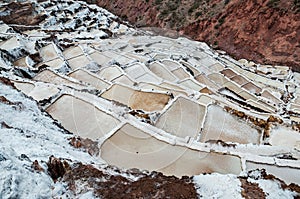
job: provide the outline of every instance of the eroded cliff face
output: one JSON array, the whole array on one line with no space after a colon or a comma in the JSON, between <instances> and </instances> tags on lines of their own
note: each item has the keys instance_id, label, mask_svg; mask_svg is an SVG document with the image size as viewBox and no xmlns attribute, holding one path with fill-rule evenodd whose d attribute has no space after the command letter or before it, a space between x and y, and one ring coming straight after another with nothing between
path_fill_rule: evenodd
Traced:
<instances>
[{"instance_id":1,"label":"eroded cliff face","mask_svg":"<svg viewBox=\"0 0 300 199\"><path fill-rule=\"evenodd\" d=\"M98 0L97 4L111 11L139 27L148 26L160 27L178 31L179 34L189 36L194 39L207 42L214 47L225 51L238 59L245 58L259 63L285 65L291 66L296 71L300 71L300 2L297 0L271 0L267 1L261 0L229 0L198 1L190 0L147 0L143 1L129 0L125 1L117 0L112 1L102 0Z\"/></svg>"}]
</instances>

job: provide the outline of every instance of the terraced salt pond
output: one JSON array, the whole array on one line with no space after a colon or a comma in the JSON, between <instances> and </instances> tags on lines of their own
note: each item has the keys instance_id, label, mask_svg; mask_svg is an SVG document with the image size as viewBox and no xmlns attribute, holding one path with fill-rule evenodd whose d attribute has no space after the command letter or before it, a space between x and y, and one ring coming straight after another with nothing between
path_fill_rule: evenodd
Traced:
<instances>
[{"instance_id":1,"label":"terraced salt pond","mask_svg":"<svg viewBox=\"0 0 300 199\"><path fill-rule=\"evenodd\" d=\"M15 81L14 84L16 87L16 88L21 90L27 95L32 97L36 100L39 101L50 98L52 96L54 96L60 92L60 90L57 86L53 85L49 85L42 83L35 83L35 84L27 82L21 82Z\"/></svg>"},{"instance_id":2,"label":"terraced salt pond","mask_svg":"<svg viewBox=\"0 0 300 199\"><path fill-rule=\"evenodd\" d=\"M84 138L88 138L95 139L103 137L106 133L110 131L117 126L120 121L112 116L96 108L91 104L75 97L70 95L62 95L49 107L46 110L52 117L56 119L68 130Z\"/></svg>"},{"instance_id":3,"label":"terraced salt pond","mask_svg":"<svg viewBox=\"0 0 300 199\"><path fill-rule=\"evenodd\" d=\"M147 92L139 91L132 89L132 88L116 84L115 84L107 91L105 92L100 96L106 99L113 100L130 107L132 109L140 109L149 112L155 111L159 111L163 109L170 99L170 96L166 94L162 93Z\"/></svg>"},{"instance_id":4,"label":"terraced salt pond","mask_svg":"<svg viewBox=\"0 0 300 199\"><path fill-rule=\"evenodd\" d=\"M211 140L216 140L220 139L226 142L233 142L243 144L253 143L254 144L259 144L260 142L261 134L258 129L253 128L252 126L236 118L230 114L226 112L220 107L213 105L209 105L207 112L207 117L204 126L200 141L205 142Z\"/></svg>"},{"instance_id":5,"label":"terraced salt pond","mask_svg":"<svg viewBox=\"0 0 300 199\"><path fill-rule=\"evenodd\" d=\"M110 164L129 169L130 168L135 168L160 171L168 175L174 175L178 176L189 175L193 175L201 173L207 173L214 172L239 174L241 171L241 162L239 157L219 154L217 153L208 153L190 149L185 147L175 146L159 140L140 130L126 123L122 128L112 135L109 139L105 141L101 147L101 157Z\"/></svg>"},{"instance_id":6,"label":"terraced salt pond","mask_svg":"<svg viewBox=\"0 0 300 199\"><path fill-rule=\"evenodd\" d=\"M89 84L99 90L103 90L107 88L111 85L110 83L102 79L101 79L96 75L85 70L79 69L69 74L68 76L78 80L82 82L88 83Z\"/></svg>"},{"instance_id":7,"label":"terraced salt pond","mask_svg":"<svg viewBox=\"0 0 300 199\"><path fill-rule=\"evenodd\" d=\"M172 39L133 29L116 21L113 15L99 8L93 8L82 2L69 2L60 4L65 9L71 4L77 4L90 12L81 13L80 9L72 12L73 18L80 14L91 17L89 28L83 23L72 26L68 23L62 23L45 21L41 22L39 31L25 31L27 36L14 32L7 35L9 29L1 27L0 34L4 35L0 44L1 53L6 55L1 57L0 68L5 63L18 72L5 72L14 83L17 89L36 100L41 108L47 112L54 119L73 134L96 141L100 149L99 159L103 159L108 164L128 169L135 168L160 171L168 175L180 176L214 172L239 175L250 170L262 168L288 182L299 183L300 169L299 138L300 124L300 75L284 66L267 66L251 63L246 60L237 61L226 55L220 55L204 43L189 40L185 38ZM39 9L48 14L54 9L46 3L41 3ZM54 11L58 19L66 17L64 12L58 13ZM55 33L58 38L51 39L51 33Z\"/></svg>"},{"instance_id":8,"label":"terraced salt pond","mask_svg":"<svg viewBox=\"0 0 300 199\"><path fill-rule=\"evenodd\" d=\"M184 98L180 97L168 108L169 109L160 116L155 126L175 136L184 138L187 136L196 139L199 135L203 124L206 111L205 106L196 103Z\"/></svg>"}]
</instances>

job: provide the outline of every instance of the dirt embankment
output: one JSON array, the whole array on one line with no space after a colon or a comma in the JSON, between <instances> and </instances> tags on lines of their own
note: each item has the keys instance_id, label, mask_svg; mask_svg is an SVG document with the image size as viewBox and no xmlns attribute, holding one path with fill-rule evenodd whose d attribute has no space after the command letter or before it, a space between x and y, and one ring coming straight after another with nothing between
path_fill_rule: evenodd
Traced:
<instances>
[{"instance_id":1,"label":"dirt embankment","mask_svg":"<svg viewBox=\"0 0 300 199\"><path fill-rule=\"evenodd\" d=\"M191 177L184 177L180 179L173 176L166 176L158 172L144 173L134 169L122 174L120 170L114 167L109 167L103 170L99 170L91 165L85 165L81 163L76 163L70 166L67 162L51 156L47 163L48 173L56 183L59 179L60 180L66 183L71 191L75 194L84 192L87 190L92 190L95 196L103 198L171 198L194 199L198 198L196 190ZM134 176L139 179L133 181L123 176ZM116 175L109 174L108 170L112 170ZM37 163L33 162L34 167L39 164Z\"/></svg>"},{"instance_id":2,"label":"dirt embankment","mask_svg":"<svg viewBox=\"0 0 300 199\"><path fill-rule=\"evenodd\" d=\"M265 64L274 64L291 66L294 70L300 72L300 0L246 0L242 1L238 0L168 0L147 0L141 1L129 0L125 1L117 0L112 1L102 0L97 0L98 5L107 9L126 20L134 24L139 27L150 26L165 28L175 30L196 40L207 42L215 48L219 48L227 52L238 59L243 58Z\"/></svg>"}]
</instances>

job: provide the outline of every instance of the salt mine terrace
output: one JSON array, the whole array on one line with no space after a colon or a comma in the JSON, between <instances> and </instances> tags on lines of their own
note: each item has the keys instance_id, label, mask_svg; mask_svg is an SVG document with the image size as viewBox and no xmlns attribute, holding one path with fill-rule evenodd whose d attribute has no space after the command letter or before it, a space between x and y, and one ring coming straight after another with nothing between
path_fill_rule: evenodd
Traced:
<instances>
[{"instance_id":1,"label":"salt mine terrace","mask_svg":"<svg viewBox=\"0 0 300 199\"><path fill-rule=\"evenodd\" d=\"M149 32L137 30L118 22L115 16L101 8L83 3L72 3L68 1L59 5L52 5L49 0L39 4L38 10L49 17L37 25L39 28L17 32L13 31L14 25L0 24L1 75L11 80L17 89L38 102L40 109L46 112L64 128L75 135L96 141L100 150L98 158L111 165L124 169L138 168L142 170L159 171L166 175L185 176L198 175L202 173L238 174L261 168L288 183L300 184L300 85L300 74L292 71L284 66L259 65L247 60L237 60L213 50L205 43L193 41L182 37L175 39L153 35ZM282 158L283 154L293 158Z\"/></svg>"}]
</instances>

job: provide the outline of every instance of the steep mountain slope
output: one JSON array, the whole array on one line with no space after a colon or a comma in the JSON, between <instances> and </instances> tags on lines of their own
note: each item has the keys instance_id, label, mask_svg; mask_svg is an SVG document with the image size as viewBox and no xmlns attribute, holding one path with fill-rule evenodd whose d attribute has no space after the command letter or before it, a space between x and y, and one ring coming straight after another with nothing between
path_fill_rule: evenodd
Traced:
<instances>
[{"instance_id":1,"label":"steep mountain slope","mask_svg":"<svg viewBox=\"0 0 300 199\"><path fill-rule=\"evenodd\" d=\"M97 4L105 8L138 26L153 26L176 30L181 34L189 36L194 39L207 42L214 47L224 50L238 59L244 58L264 64L272 64L287 65L291 67L296 71L300 71L300 2L296 0L271 0L267 1L261 0L247 0L243 1L237 0L215 0L211 1L203 0L199 1L191 0L154 0L142 1L130 0L126 1L116 0L112 1L98 0Z\"/></svg>"}]
</instances>

